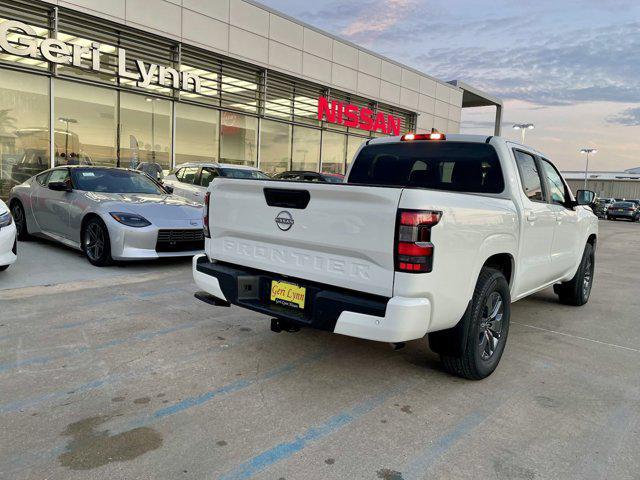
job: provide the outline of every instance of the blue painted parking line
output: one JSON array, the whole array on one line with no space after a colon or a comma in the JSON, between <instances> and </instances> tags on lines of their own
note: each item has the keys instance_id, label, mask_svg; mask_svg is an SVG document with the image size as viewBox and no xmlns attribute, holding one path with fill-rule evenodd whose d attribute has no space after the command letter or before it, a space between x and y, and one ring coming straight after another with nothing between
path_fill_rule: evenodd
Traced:
<instances>
[{"instance_id":1,"label":"blue painted parking line","mask_svg":"<svg viewBox=\"0 0 640 480\"><path fill-rule=\"evenodd\" d=\"M456 443L464 436L481 424L488 416L488 412L475 411L466 416L448 432L430 444L431 445L414 458L402 472L402 478L405 480L416 480L423 479L430 468Z\"/></svg>"},{"instance_id":2,"label":"blue painted parking line","mask_svg":"<svg viewBox=\"0 0 640 480\"><path fill-rule=\"evenodd\" d=\"M204 319L153 331L143 331L125 338L116 339L93 346L88 347L86 346L72 348L55 354L33 357L12 362L7 362L0 364L0 374L17 368L38 365L45 365L55 360L77 356L89 351L98 351L126 344L136 343L142 341L147 341L156 337L165 335L194 327L208 320Z\"/></svg>"},{"instance_id":3,"label":"blue painted parking line","mask_svg":"<svg viewBox=\"0 0 640 480\"><path fill-rule=\"evenodd\" d=\"M109 429L110 434L114 435L131 429L148 425L162 419L204 404L214 399L220 398L245 389L252 386L296 371L298 368L316 363L329 354L330 350L322 350L270 370L250 379L240 379L186 400L178 403L171 407L159 409L152 413L127 422L120 428L116 426ZM48 461L63 453L67 448L62 445L58 445L49 450L43 451L31 452L13 457L3 464L0 459L0 471L8 467L14 470L21 470L43 460Z\"/></svg>"},{"instance_id":4,"label":"blue painted parking line","mask_svg":"<svg viewBox=\"0 0 640 480\"><path fill-rule=\"evenodd\" d=\"M111 303L116 303L128 300L142 300L170 293L176 293L183 292L191 296L197 290L194 288L169 288L165 287L161 289L133 294L120 294L105 298L92 299L89 301L78 305L78 308L96 306ZM66 330L94 323L99 324L117 317L91 319L74 322L68 322L61 325L49 327L52 329L57 330L61 329ZM0 341L19 337L24 333L12 333L0 337Z\"/></svg>"},{"instance_id":5,"label":"blue painted parking line","mask_svg":"<svg viewBox=\"0 0 640 480\"><path fill-rule=\"evenodd\" d=\"M81 384L46 393L38 396L17 400L0 405L0 414L20 411L40 404L50 400L69 397L69 392L76 394L84 393L99 389L108 385L115 385L128 379L137 378L153 371L155 369L151 366L135 371L130 371L126 373L117 373L91 380ZM251 335L243 335L235 338L231 341L227 341L224 345L220 345L212 346L201 352L192 352L177 358L172 365L175 367L182 365L209 353L227 350L236 346L246 344L247 338L258 337L258 333Z\"/></svg>"},{"instance_id":6,"label":"blue painted parking line","mask_svg":"<svg viewBox=\"0 0 640 480\"><path fill-rule=\"evenodd\" d=\"M119 432L148 425L156 421L207 403L212 400L245 389L249 387L284 375L292 372L301 367L316 363L328 354L329 350L324 350L302 357L297 360L269 370L252 378L244 379L240 379L225 385L202 393L196 396L187 398L173 405L159 409L149 415L146 415L134 420L127 422L126 426L121 429L111 429L111 431Z\"/></svg>"},{"instance_id":7,"label":"blue painted parking line","mask_svg":"<svg viewBox=\"0 0 640 480\"><path fill-rule=\"evenodd\" d=\"M278 444L266 450L237 466L227 473L219 477L222 480L242 480L251 478L260 472L290 457L306 448L309 444L329 436L335 433L383 404L390 398L406 391L409 387L410 383L403 383L394 386L358 404L331 417L321 424L308 429L300 435L290 441Z\"/></svg>"}]
</instances>

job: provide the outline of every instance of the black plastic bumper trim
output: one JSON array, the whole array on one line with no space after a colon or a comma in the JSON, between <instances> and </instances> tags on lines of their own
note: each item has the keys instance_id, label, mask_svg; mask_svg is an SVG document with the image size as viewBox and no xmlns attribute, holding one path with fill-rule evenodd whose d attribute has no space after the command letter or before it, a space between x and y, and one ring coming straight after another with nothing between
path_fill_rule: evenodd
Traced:
<instances>
[{"instance_id":1,"label":"black plastic bumper trim","mask_svg":"<svg viewBox=\"0 0 640 480\"><path fill-rule=\"evenodd\" d=\"M252 269L225 263L209 262L206 257L200 257L197 262L196 268L198 272L212 276L216 278L225 297L229 303L261 313L291 322L297 325L306 326L328 331L334 331L337 320L342 312L346 311L384 317L389 298L367 294L362 294L349 290L285 276L275 273ZM305 308L300 310L275 304L270 301L271 280L287 281L306 288ZM239 282L244 283L250 278L258 287L253 298L239 298Z\"/></svg>"}]
</instances>

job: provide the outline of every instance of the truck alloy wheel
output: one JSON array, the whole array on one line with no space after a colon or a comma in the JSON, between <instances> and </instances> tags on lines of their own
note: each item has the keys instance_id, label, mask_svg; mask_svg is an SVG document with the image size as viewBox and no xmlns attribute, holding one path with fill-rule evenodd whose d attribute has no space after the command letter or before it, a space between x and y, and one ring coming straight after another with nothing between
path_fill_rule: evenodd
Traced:
<instances>
[{"instance_id":1,"label":"truck alloy wheel","mask_svg":"<svg viewBox=\"0 0 640 480\"><path fill-rule=\"evenodd\" d=\"M487 360L492 357L495 353L501 337L502 331L502 321L504 313L504 303L499 291L494 291L487 298L483 311L479 331L479 339L478 346L480 350L480 355L483 360Z\"/></svg>"},{"instance_id":2,"label":"truck alloy wheel","mask_svg":"<svg viewBox=\"0 0 640 480\"><path fill-rule=\"evenodd\" d=\"M476 285L471 303L460 323L448 332L444 332L440 341L445 340L461 346L458 352L441 350L441 358L444 367L448 372L461 377L473 380L479 380L487 377L496 369L504 350L508 334L510 314L510 293L508 283L502 272L485 266L481 271ZM432 346L437 345L437 340Z\"/></svg>"}]
</instances>

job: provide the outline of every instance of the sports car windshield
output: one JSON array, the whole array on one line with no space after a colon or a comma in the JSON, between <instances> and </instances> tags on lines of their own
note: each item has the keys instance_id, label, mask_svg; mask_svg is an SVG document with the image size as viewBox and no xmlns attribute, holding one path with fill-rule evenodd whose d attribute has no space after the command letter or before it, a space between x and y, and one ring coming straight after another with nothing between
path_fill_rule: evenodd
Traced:
<instances>
[{"instance_id":1,"label":"sports car windshield","mask_svg":"<svg viewBox=\"0 0 640 480\"><path fill-rule=\"evenodd\" d=\"M144 174L116 169L76 168L72 170L72 177L74 188L80 190L85 191L107 193L128 193L151 194L166 194L160 187Z\"/></svg>"}]
</instances>

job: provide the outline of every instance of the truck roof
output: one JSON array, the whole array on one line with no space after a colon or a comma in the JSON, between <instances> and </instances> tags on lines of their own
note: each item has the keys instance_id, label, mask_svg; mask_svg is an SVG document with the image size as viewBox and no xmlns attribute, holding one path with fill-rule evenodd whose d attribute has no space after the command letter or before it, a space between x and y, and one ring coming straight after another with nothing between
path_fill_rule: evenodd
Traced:
<instances>
[{"instance_id":1,"label":"truck roof","mask_svg":"<svg viewBox=\"0 0 640 480\"><path fill-rule=\"evenodd\" d=\"M445 134L446 138L445 140L434 140L437 141L450 141L476 143L488 143L491 141L495 140L503 142L508 142L517 146L520 146L528 151L532 152L541 156L546 157L543 153L531 147L509 139L500 136L486 135L458 134ZM381 137L372 139L367 142L367 145L372 145L390 143L400 143L402 136L390 136L388 137Z\"/></svg>"}]
</instances>

